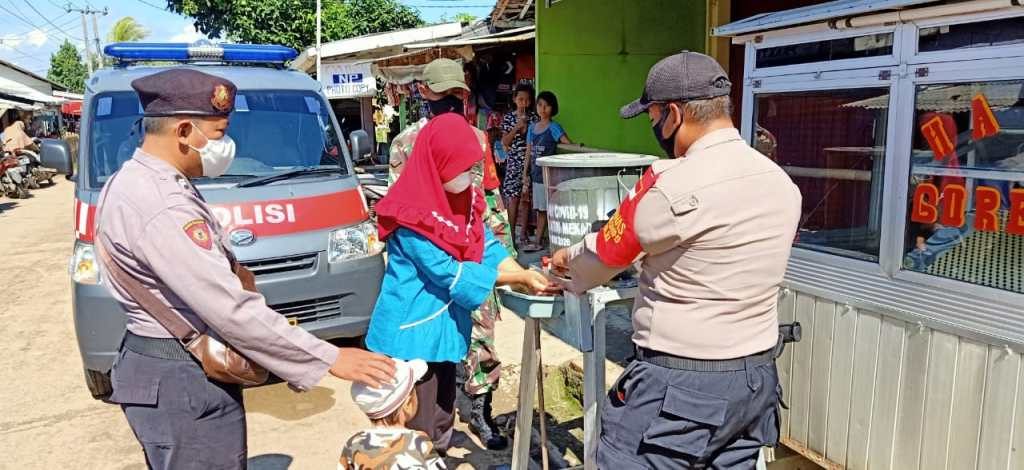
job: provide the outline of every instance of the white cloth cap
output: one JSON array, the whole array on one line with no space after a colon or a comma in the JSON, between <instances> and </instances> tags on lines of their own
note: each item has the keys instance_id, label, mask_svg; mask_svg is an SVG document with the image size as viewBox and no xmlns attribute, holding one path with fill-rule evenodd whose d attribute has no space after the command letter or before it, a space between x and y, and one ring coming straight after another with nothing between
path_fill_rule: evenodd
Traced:
<instances>
[{"instance_id":1,"label":"white cloth cap","mask_svg":"<svg viewBox=\"0 0 1024 470\"><path fill-rule=\"evenodd\" d=\"M416 382L422 378L427 372L427 365L425 361L419 359L408 361L394 359L396 371L394 380L377 388L358 383L354 383L351 388L351 395L353 400L362 411L371 419L379 419L389 416L402 406L411 393Z\"/></svg>"}]
</instances>

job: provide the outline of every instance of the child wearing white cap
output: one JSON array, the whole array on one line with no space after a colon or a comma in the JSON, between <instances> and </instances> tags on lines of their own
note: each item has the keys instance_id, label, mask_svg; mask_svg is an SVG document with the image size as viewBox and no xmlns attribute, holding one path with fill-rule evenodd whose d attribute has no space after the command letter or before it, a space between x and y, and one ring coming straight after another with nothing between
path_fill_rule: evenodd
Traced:
<instances>
[{"instance_id":1,"label":"child wearing white cap","mask_svg":"<svg viewBox=\"0 0 1024 470\"><path fill-rule=\"evenodd\" d=\"M350 390L353 400L370 420L373 427L357 433L347 441L338 465L338 470L383 470L414 469L435 470L446 469L444 462L435 450L430 438L423 432L406 428L406 423L417 413L418 401L414 386L427 372L427 364L422 360L406 361L395 359L396 372L394 381L376 388L355 382Z\"/></svg>"}]
</instances>

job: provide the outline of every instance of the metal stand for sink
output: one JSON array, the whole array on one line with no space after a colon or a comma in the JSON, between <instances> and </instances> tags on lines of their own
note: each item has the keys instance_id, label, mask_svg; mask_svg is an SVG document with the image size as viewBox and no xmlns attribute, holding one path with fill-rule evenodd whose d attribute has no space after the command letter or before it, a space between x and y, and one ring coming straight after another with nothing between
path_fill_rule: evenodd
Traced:
<instances>
[{"instance_id":1,"label":"metal stand for sink","mask_svg":"<svg viewBox=\"0 0 1024 470\"><path fill-rule=\"evenodd\" d=\"M564 314L550 319L540 319L524 316L526 323L523 341L517 414L512 466L512 470L525 470L529 467L533 414L537 384L536 378L541 366L539 358L539 328L543 328L583 352L584 412L584 470L596 470L596 452L601 430L601 409L606 392L605 369L605 357L606 349L605 330L607 310L611 308L631 309L633 299L638 291L636 287L621 288L597 287L581 295L566 293L564 300Z\"/></svg>"}]
</instances>

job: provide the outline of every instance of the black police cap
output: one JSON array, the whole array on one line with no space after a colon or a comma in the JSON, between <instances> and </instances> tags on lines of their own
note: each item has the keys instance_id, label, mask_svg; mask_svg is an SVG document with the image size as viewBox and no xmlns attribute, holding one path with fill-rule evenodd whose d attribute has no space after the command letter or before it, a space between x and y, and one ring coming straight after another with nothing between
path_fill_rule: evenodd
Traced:
<instances>
[{"instance_id":1,"label":"black police cap","mask_svg":"<svg viewBox=\"0 0 1024 470\"><path fill-rule=\"evenodd\" d=\"M162 117L179 115L198 116L227 116L233 111L237 87L228 80L190 68L176 68L163 71L133 80L131 85L138 95L146 117Z\"/></svg>"}]
</instances>

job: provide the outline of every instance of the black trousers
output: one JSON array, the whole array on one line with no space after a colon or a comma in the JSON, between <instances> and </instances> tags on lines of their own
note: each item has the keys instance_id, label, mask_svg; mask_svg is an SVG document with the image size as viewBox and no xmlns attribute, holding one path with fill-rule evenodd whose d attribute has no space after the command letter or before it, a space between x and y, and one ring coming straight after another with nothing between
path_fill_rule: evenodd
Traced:
<instances>
[{"instance_id":1,"label":"black trousers","mask_svg":"<svg viewBox=\"0 0 1024 470\"><path fill-rule=\"evenodd\" d=\"M453 431L455 402L457 389L456 380L456 364L451 362L429 362L428 371L421 381L416 384L415 388L419 405L417 413L407 424L408 428L425 432L430 438L438 451L445 452L449 447Z\"/></svg>"},{"instance_id":2,"label":"black trousers","mask_svg":"<svg viewBox=\"0 0 1024 470\"><path fill-rule=\"evenodd\" d=\"M636 360L628 365L607 396L602 413L602 429L597 458L598 467L602 469L650 468L697 469L754 469L760 448L765 445L775 445L779 438L778 406L781 399L781 391L774 362L751 366L744 370L724 372L705 372L671 369Z\"/></svg>"},{"instance_id":3,"label":"black trousers","mask_svg":"<svg viewBox=\"0 0 1024 470\"><path fill-rule=\"evenodd\" d=\"M123 347L112 371L113 392L110 401L120 404L129 424L145 453L147 464L150 469L245 469L247 460L246 435L246 422L240 386L223 384L209 379L195 360L173 360L146 356Z\"/></svg>"}]
</instances>

